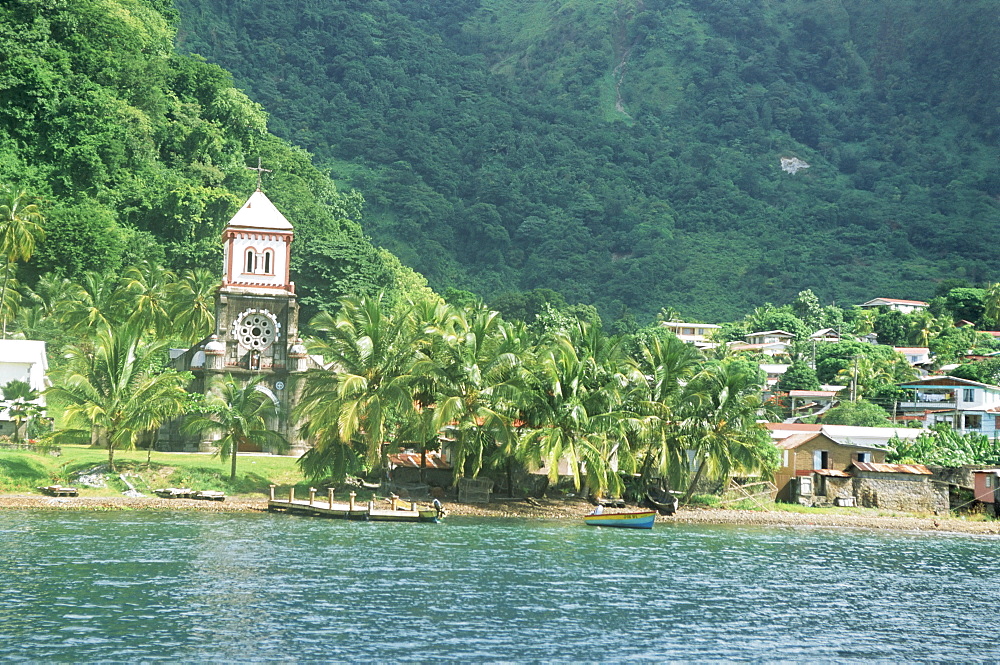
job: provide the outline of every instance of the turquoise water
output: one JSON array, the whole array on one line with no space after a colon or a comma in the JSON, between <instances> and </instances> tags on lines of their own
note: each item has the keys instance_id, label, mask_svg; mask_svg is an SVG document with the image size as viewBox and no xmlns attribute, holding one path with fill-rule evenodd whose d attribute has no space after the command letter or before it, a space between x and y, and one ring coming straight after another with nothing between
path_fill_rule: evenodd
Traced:
<instances>
[{"instance_id":1,"label":"turquoise water","mask_svg":"<svg viewBox=\"0 0 1000 665\"><path fill-rule=\"evenodd\" d=\"M651 531L599 529L572 522L509 521L450 518L442 525L353 523L274 515L0 511L0 660L63 661L375 661L872 660L994 660L1000 658L994 619L1000 578L996 568L999 540L976 537L781 528L694 527L659 524Z\"/></svg>"}]
</instances>

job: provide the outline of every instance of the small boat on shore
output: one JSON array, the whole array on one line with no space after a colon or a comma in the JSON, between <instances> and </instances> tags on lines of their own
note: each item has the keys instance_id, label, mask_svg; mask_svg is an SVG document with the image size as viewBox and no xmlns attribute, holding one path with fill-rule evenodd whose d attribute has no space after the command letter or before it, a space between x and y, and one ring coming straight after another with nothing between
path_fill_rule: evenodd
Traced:
<instances>
[{"instance_id":1,"label":"small boat on shore","mask_svg":"<svg viewBox=\"0 0 1000 665\"><path fill-rule=\"evenodd\" d=\"M675 514L678 507L678 500L676 496L661 487L652 487L647 490L645 498L645 504L649 507L655 509L659 514L667 516Z\"/></svg>"},{"instance_id":2,"label":"small boat on shore","mask_svg":"<svg viewBox=\"0 0 1000 665\"><path fill-rule=\"evenodd\" d=\"M592 513L584 516L585 525L593 526L602 526L624 528L651 529L655 521L656 511L650 510L646 511L641 511L621 513Z\"/></svg>"}]
</instances>

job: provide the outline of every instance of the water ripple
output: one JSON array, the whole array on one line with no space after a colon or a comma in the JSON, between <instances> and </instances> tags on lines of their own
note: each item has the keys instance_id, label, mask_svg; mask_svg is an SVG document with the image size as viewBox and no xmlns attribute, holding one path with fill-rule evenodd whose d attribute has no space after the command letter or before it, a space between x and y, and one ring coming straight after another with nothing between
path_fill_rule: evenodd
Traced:
<instances>
[{"instance_id":1,"label":"water ripple","mask_svg":"<svg viewBox=\"0 0 1000 665\"><path fill-rule=\"evenodd\" d=\"M1000 658L991 630L995 540L968 537L817 530L659 525L651 532L588 528L576 523L456 518L440 526L349 523L265 515L84 514L16 511L0 514L0 660L111 661L174 660L470 661L829 660L992 660Z\"/></svg>"}]
</instances>

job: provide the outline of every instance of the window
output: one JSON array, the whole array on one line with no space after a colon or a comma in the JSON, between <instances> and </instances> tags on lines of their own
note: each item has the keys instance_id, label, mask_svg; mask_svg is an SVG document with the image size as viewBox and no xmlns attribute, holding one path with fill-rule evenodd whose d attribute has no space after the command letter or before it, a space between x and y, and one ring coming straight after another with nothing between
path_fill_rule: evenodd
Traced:
<instances>
[{"instance_id":1,"label":"window","mask_svg":"<svg viewBox=\"0 0 1000 665\"><path fill-rule=\"evenodd\" d=\"M816 470L829 468L829 451L817 450L813 454L813 469Z\"/></svg>"},{"instance_id":2,"label":"window","mask_svg":"<svg viewBox=\"0 0 1000 665\"><path fill-rule=\"evenodd\" d=\"M966 414L964 417L964 429L969 430L978 430L982 428L982 416L978 414Z\"/></svg>"},{"instance_id":3,"label":"window","mask_svg":"<svg viewBox=\"0 0 1000 665\"><path fill-rule=\"evenodd\" d=\"M975 389L969 388L965 388L963 391L963 402L975 402Z\"/></svg>"},{"instance_id":4,"label":"window","mask_svg":"<svg viewBox=\"0 0 1000 665\"><path fill-rule=\"evenodd\" d=\"M782 453L782 466L786 468L789 464L789 451L787 450L783 450Z\"/></svg>"},{"instance_id":5,"label":"window","mask_svg":"<svg viewBox=\"0 0 1000 665\"><path fill-rule=\"evenodd\" d=\"M857 461L862 462L872 462L872 454L868 452L858 452L857 455Z\"/></svg>"},{"instance_id":6,"label":"window","mask_svg":"<svg viewBox=\"0 0 1000 665\"><path fill-rule=\"evenodd\" d=\"M256 266L256 254L253 249L249 249L246 251L245 266L244 273L254 273Z\"/></svg>"},{"instance_id":7,"label":"window","mask_svg":"<svg viewBox=\"0 0 1000 665\"><path fill-rule=\"evenodd\" d=\"M263 274L273 274L272 263L272 257L273 253L269 250L265 250L263 254Z\"/></svg>"},{"instance_id":8,"label":"window","mask_svg":"<svg viewBox=\"0 0 1000 665\"><path fill-rule=\"evenodd\" d=\"M987 474L985 477L985 487L988 488L992 488L993 486L993 482L994 476Z\"/></svg>"}]
</instances>

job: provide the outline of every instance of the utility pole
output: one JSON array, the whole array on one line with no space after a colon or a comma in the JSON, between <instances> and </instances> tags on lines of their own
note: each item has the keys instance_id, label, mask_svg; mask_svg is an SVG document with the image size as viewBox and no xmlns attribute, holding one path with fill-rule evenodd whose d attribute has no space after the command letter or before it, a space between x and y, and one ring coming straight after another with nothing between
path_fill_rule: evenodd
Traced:
<instances>
[{"instance_id":1,"label":"utility pole","mask_svg":"<svg viewBox=\"0 0 1000 665\"><path fill-rule=\"evenodd\" d=\"M856 354L853 358L853 375L851 389L851 401L856 403L857 399L857 389L858 367L858 357Z\"/></svg>"}]
</instances>

